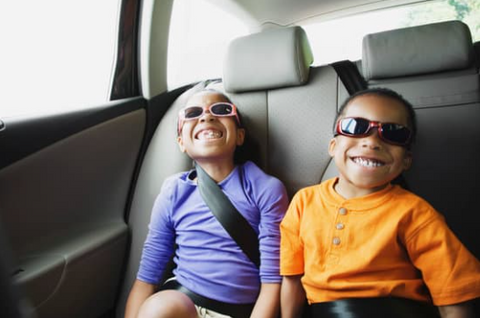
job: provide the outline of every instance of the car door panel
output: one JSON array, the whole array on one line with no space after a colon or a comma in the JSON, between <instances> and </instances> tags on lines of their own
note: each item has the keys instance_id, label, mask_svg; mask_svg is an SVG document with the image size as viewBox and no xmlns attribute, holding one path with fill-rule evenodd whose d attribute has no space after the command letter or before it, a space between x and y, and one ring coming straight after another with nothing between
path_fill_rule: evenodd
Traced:
<instances>
[{"instance_id":1,"label":"car door panel","mask_svg":"<svg viewBox=\"0 0 480 318\"><path fill-rule=\"evenodd\" d=\"M0 174L0 220L4 226L15 260L12 271L15 279L26 294L38 317L98 317L113 307L125 260L129 233L124 218L131 185L145 130L146 121L145 100L136 98L103 106L82 112L14 121L5 120L6 129L0 133L0 147L3 159Z\"/></svg>"},{"instance_id":2,"label":"car door panel","mask_svg":"<svg viewBox=\"0 0 480 318\"><path fill-rule=\"evenodd\" d=\"M4 126L3 129L0 123L0 147L1 151L0 162L0 169L5 167L20 159L60 140L79 132L108 120L136 110L144 106L145 101L138 97L111 102L105 105L73 111L63 112L41 115L30 115L8 118L0 118Z\"/></svg>"}]
</instances>

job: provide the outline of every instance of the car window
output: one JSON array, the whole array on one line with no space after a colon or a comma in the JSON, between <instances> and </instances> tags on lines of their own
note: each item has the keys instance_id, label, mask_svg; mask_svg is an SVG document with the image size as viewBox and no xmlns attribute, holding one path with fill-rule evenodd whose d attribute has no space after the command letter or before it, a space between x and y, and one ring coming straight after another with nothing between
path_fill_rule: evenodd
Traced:
<instances>
[{"instance_id":1,"label":"car window","mask_svg":"<svg viewBox=\"0 0 480 318\"><path fill-rule=\"evenodd\" d=\"M167 80L169 89L204 79L220 78L222 74L222 63L229 42L234 38L248 34L248 29L239 19L204 0L175 0L172 14L169 41Z\"/></svg>"},{"instance_id":2,"label":"car window","mask_svg":"<svg viewBox=\"0 0 480 318\"><path fill-rule=\"evenodd\" d=\"M0 118L33 113L62 111L73 108L95 106L108 100L110 82L113 66L119 4L120 0L91 0L75 1L53 0L40 1L34 0L21 0L17 1L1 1L0 6L0 35L3 45L0 54L0 84L2 88L0 108Z\"/></svg>"},{"instance_id":3,"label":"car window","mask_svg":"<svg viewBox=\"0 0 480 318\"><path fill-rule=\"evenodd\" d=\"M362 39L366 34L413 26L449 20L460 20L469 25L474 41L480 41L480 6L477 0L444 0L440 1L430 1L416 5L400 6L389 9L375 11L328 21L315 22L311 21L302 25L308 36L314 55L314 65L322 65L346 59L355 60L361 59L362 49Z\"/></svg>"}]
</instances>

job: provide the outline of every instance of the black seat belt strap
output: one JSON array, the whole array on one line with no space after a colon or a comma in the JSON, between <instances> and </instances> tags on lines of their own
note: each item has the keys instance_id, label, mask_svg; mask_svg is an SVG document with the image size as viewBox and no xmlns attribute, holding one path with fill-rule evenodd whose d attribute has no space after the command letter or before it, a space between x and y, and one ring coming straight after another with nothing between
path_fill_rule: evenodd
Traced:
<instances>
[{"instance_id":1,"label":"black seat belt strap","mask_svg":"<svg viewBox=\"0 0 480 318\"><path fill-rule=\"evenodd\" d=\"M207 205L217 219L241 249L256 266L260 267L260 257L258 236L248 221L241 215L215 181L195 162L197 174L198 187L201 195Z\"/></svg>"},{"instance_id":2,"label":"black seat belt strap","mask_svg":"<svg viewBox=\"0 0 480 318\"><path fill-rule=\"evenodd\" d=\"M368 87L366 82L356 66L352 61L346 60L337 62L330 64L335 70L340 79L346 88L349 94L352 95L357 92L365 89Z\"/></svg>"}]
</instances>

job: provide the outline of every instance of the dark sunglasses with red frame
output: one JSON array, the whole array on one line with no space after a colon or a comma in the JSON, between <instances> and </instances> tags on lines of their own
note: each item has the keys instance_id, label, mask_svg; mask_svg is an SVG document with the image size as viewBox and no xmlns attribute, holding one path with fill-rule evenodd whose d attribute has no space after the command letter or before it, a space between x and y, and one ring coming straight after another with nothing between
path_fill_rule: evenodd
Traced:
<instances>
[{"instance_id":1,"label":"dark sunglasses with red frame","mask_svg":"<svg viewBox=\"0 0 480 318\"><path fill-rule=\"evenodd\" d=\"M343 118L338 121L336 127L335 136L340 135L356 138L367 137L373 128L377 128L378 134L381 139L387 143L400 146L409 146L412 137L412 133L410 129L402 125L394 123L382 123L358 117L351 117L347 118Z\"/></svg>"}]
</instances>

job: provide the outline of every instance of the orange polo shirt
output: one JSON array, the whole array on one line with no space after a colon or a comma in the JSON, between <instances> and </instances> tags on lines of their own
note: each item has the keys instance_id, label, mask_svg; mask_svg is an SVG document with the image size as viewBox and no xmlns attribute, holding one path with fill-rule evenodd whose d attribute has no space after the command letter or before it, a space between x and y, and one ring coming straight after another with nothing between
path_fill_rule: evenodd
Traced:
<instances>
[{"instance_id":1,"label":"orange polo shirt","mask_svg":"<svg viewBox=\"0 0 480 318\"><path fill-rule=\"evenodd\" d=\"M454 304L480 297L480 263L463 245L448 227L441 215L423 199L397 186L390 185L378 192L362 197L345 200L333 190L336 177L320 184L300 190L294 197L284 219L281 224L281 274L285 276L296 275L303 275L302 281L309 303L315 303L347 298L394 296L424 301L432 301L437 306Z\"/></svg>"}]
</instances>

